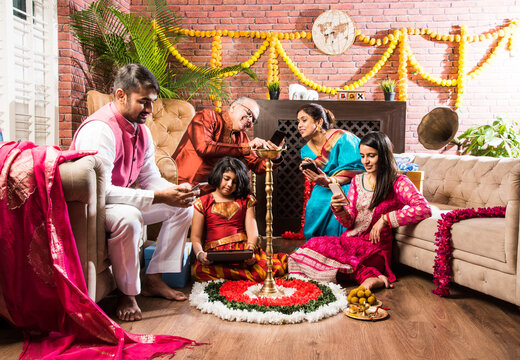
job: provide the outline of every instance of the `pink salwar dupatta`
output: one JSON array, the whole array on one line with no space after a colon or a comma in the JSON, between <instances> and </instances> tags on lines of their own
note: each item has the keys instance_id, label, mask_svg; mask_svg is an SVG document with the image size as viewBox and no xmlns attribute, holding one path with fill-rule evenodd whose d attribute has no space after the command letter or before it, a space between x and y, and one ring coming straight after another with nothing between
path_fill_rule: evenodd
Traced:
<instances>
[{"instance_id":1,"label":"pink salwar dupatta","mask_svg":"<svg viewBox=\"0 0 520 360\"><path fill-rule=\"evenodd\" d=\"M20 359L146 359L156 356L173 355L176 350L187 345L197 345L191 340L175 336L159 335L140 335L128 333L112 320L89 298L70 224L58 169L59 163L89 154L89 152L73 151L62 152L57 147L37 146L29 142L0 142L0 315L17 327L23 329L27 338Z\"/></svg>"}]
</instances>

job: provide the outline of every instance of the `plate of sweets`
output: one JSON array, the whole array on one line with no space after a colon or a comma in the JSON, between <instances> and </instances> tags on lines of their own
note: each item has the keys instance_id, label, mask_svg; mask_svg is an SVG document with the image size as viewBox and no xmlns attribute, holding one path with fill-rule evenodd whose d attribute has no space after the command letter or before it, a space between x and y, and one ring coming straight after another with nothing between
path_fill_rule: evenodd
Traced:
<instances>
[{"instance_id":1,"label":"plate of sweets","mask_svg":"<svg viewBox=\"0 0 520 360\"><path fill-rule=\"evenodd\" d=\"M382 302L376 298L374 294L368 289L366 289L362 286L351 290L347 297L348 305L344 312L346 316L354 319L375 321L384 319L389 315L387 311L380 306L382 306Z\"/></svg>"},{"instance_id":2,"label":"plate of sweets","mask_svg":"<svg viewBox=\"0 0 520 360\"><path fill-rule=\"evenodd\" d=\"M375 294L372 293L370 289L366 289L362 285L357 288L352 289L347 296L347 300L349 305L359 305L368 304L371 306L381 306L382 302L376 298Z\"/></svg>"},{"instance_id":3,"label":"plate of sweets","mask_svg":"<svg viewBox=\"0 0 520 360\"><path fill-rule=\"evenodd\" d=\"M345 315L351 318L359 320L371 321L375 321L384 319L389 316L388 312L384 309L379 306L371 306L366 303L364 304L352 304L347 307L344 311Z\"/></svg>"}]
</instances>

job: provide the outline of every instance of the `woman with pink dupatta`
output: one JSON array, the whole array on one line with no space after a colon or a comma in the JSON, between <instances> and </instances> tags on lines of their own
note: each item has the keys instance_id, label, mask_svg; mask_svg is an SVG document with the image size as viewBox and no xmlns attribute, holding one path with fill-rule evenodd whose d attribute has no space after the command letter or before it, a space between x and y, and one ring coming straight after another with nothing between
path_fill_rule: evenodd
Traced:
<instances>
[{"instance_id":1,"label":"woman with pink dupatta","mask_svg":"<svg viewBox=\"0 0 520 360\"><path fill-rule=\"evenodd\" d=\"M418 191L410 180L404 175L397 175L397 166L393 156L393 147L388 137L380 132L370 132L361 139L360 146L361 160L366 171L354 177L347 195L334 195L331 200L331 208L338 222L349 229L340 236L321 236L312 238L288 258L289 274L297 274L321 281L337 282L338 271L348 280L353 280L369 289L381 287L391 287L396 278L390 267L391 254L393 237L392 228L417 222L431 216L431 209L425 198Z\"/></svg>"}]
</instances>

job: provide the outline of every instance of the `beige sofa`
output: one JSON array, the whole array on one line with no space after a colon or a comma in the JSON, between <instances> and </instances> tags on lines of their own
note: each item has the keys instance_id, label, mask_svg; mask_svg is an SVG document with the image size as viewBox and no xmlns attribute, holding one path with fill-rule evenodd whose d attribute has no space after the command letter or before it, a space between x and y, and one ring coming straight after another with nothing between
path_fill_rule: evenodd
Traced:
<instances>
[{"instance_id":1,"label":"beige sofa","mask_svg":"<svg viewBox=\"0 0 520 360\"><path fill-rule=\"evenodd\" d=\"M520 159L501 159L485 157L463 156L435 154L406 154L413 157L413 162L419 165L419 170L424 171L424 186L423 193L432 206L433 216L414 225L399 227L396 231L394 257L401 263L432 274L436 254L435 237L440 214L453 209L506 206L506 218L494 218L467 219L454 224L452 231L453 260L452 265L454 282L486 294L520 305L520 267L518 262L519 242Z\"/></svg>"}]
</instances>

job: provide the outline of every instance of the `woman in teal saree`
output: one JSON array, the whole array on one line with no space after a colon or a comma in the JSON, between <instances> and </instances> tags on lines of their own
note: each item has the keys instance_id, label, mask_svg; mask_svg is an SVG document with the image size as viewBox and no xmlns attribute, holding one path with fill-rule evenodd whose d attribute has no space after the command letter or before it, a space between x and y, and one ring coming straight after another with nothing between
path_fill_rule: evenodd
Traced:
<instances>
[{"instance_id":1,"label":"woman in teal saree","mask_svg":"<svg viewBox=\"0 0 520 360\"><path fill-rule=\"evenodd\" d=\"M320 105L311 103L301 107L297 113L298 121L298 129L303 138L308 140L300 152L302 160L300 167L307 180L314 186L305 208L305 221L303 229L304 236L307 240L316 236L339 236L346 230L336 219L329 206L332 194L328 186L331 182L338 183L347 194L351 179L364 168L360 160L359 145L360 139L352 133L339 129L331 129L335 119L331 112ZM309 169L302 168L303 164L313 162L317 167L318 174Z\"/></svg>"}]
</instances>

